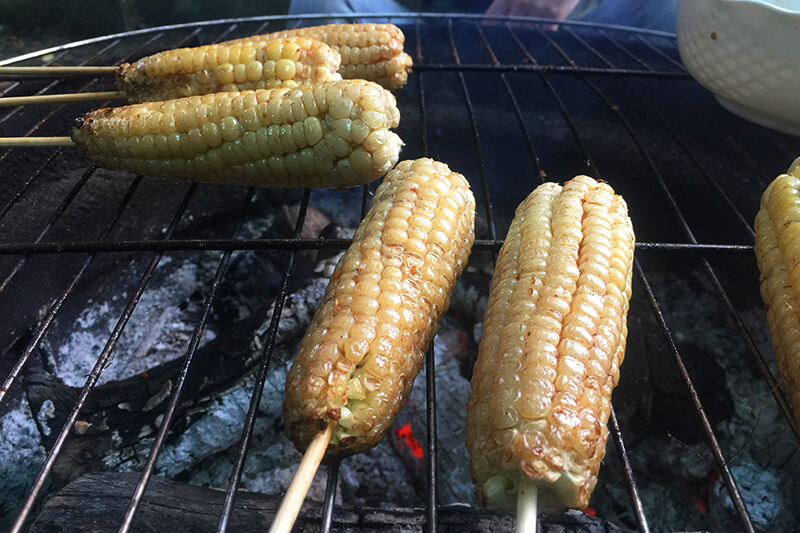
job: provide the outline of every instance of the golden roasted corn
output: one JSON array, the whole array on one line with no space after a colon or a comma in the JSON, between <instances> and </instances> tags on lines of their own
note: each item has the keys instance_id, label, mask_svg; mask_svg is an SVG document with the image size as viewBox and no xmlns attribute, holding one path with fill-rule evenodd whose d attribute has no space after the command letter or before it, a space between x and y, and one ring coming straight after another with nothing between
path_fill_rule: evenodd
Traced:
<instances>
[{"instance_id":1,"label":"golden roasted corn","mask_svg":"<svg viewBox=\"0 0 800 533\"><path fill-rule=\"evenodd\" d=\"M443 164L429 159L402 162L388 174L377 191L369 211L357 230L352 244L338 263L320 306L302 341L287 378L284 417L289 435L301 450L332 420L338 421L327 455L331 457L340 457L366 451L377 443L401 408L423 363L425 350L435 334L440 318L449 306L450 294L467 261L474 238L475 201L466 179Z\"/></svg>"},{"instance_id":2,"label":"golden roasted corn","mask_svg":"<svg viewBox=\"0 0 800 533\"><path fill-rule=\"evenodd\" d=\"M388 129L399 124L399 112L392 94L375 83L360 80L342 80L292 88L222 93L98 110L85 115L80 126L73 129L72 140L99 166L146 174L202 181L277 187L347 187L370 182L387 172L397 161L402 140Z\"/></svg>"},{"instance_id":3,"label":"golden roasted corn","mask_svg":"<svg viewBox=\"0 0 800 533\"><path fill-rule=\"evenodd\" d=\"M406 83L408 74L413 62L410 56L403 51L404 43L404 33L394 24L384 24L365 23L361 24L332 24L288 30L230 41L222 44L238 43L267 38L280 38L294 36L301 36L323 41L341 54L340 74L346 79L365 79L376 82L388 89L400 88Z\"/></svg>"},{"instance_id":4,"label":"golden roasted corn","mask_svg":"<svg viewBox=\"0 0 800 533\"><path fill-rule=\"evenodd\" d=\"M301 84L341 79L337 72L340 65L340 55L324 43L300 36L296 36L260 41L250 41L229 45L214 45L170 50L146 57L134 63L123 63L117 70L117 84L119 89L125 92L130 102L157 101L220 92L284 87L293 88Z\"/></svg>"},{"instance_id":5,"label":"golden roasted corn","mask_svg":"<svg viewBox=\"0 0 800 533\"><path fill-rule=\"evenodd\" d=\"M756 239L755 251L760 274L760 289L767 313L767 320L778 367L785 387L788 392L796 424L800 425L800 314L800 270L798 266L800 262L800 158L797 158L786 174L779 176L769 185L763 194L755 222Z\"/></svg>"},{"instance_id":6,"label":"golden roasted corn","mask_svg":"<svg viewBox=\"0 0 800 533\"><path fill-rule=\"evenodd\" d=\"M519 206L497 260L467 407L466 437L471 469L480 503L513 512L516 504L516 488L522 475L539 487L539 504L546 509L587 507L605 449L612 388L617 384L627 333L626 319L631 289L634 235L624 200L608 185L580 175L562 186L552 183L542 184Z\"/></svg>"}]
</instances>

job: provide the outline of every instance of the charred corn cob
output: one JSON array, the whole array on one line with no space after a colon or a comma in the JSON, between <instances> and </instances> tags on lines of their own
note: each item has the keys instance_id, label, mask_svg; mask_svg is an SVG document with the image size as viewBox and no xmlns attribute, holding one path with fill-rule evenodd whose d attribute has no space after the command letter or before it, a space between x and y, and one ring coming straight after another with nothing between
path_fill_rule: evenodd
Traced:
<instances>
[{"instance_id":1,"label":"charred corn cob","mask_svg":"<svg viewBox=\"0 0 800 533\"><path fill-rule=\"evenodd\" d=\"M341 66L338 72L346 79L365 79L376 82L388 89L401 88L405 83L413 62L410 56L403 52L404 42L403 32L394 24L366 24L333 24L295 29L230 41L224 44L238 43L267 38L280 38L292 36L301 36L323 41L341 54Z\"/></svg>"},{"instance_id":2,"label":"charred corn cob","mask_svg":"<svg viewBox=\"0 0 800 533\"><path fill-rule=\"evenodd\" d=\"M777 177L764 192L755 221L756 240L755 251L760 272L760 289L767 313L767 320L778 367L785 387L789 394L796 425L800 425L800 314L800 271L797 267L800 261L800 157L792 165L787 173Z\"/></svg>"},{"instance_id":3,"label":"charred corn cob","mask_svg":"<svg viewBox=\"0 0 800 533\"><path fill-rule=\"evenodd\" d=\"M202 181L278 187L346 187L370 182L387 172L397 160L402 141L388 129L398 125L399 113L393 95L375 83L360 80L342 80L293 88L222 93L98 110L87 114L72 132L73 141L99 166L146 174Z\"/></svg>"},{"instance_id":4,"label":"charred corn cob","mask_svg":"<svg viewBox=\"0 0 800 533\"><path fill-rule=\"evenodd\" d=\"M401 162L387 175L375 195L370 210L355 233L353 243L338 263L320 306L302 341L287 378L284 414L288 434L301 450L333 419L338 422L326 456L339 457L366 451L377 443L401 408L423 363L425 350L438 328L439 320L448 307L451 292L468 259L474 237L475 202L466 179L443 164L429 159Z\"/></svg>"},{"instance_id":5,"label":"charred corn cob","mask_svg":"<svg viewBox=\"0 0 800 533\"><path fill-rule=\"evenodd\" d=\"M300 36L294 36L260 41L255 40L229 45L214 45L170 50L146 57L132 64L124 63L117 69L117 84L119 89L126 92L129 102L157 101L217 92L285 87L293 88L303 83L342 79L337 73L340 63L340 55L324 43Z\"/></svg>"},{"instance_id":6,"label":"charred corn cob","mask_svg":"<svg viewBox=\"0 0 800 533\"><path fill-rule=\"evenodd\" d=\"M607 185L580 175L562 186L551 183L541 185L519 206L499 255L491 285L478 358L474 368L467 408L466 436L471 469L480 503L513 512L516 502L516 487L524 475L539 487L539 504L546 509L587 506L605 450L611 393L617 383L627 335L626 317L630 298L634 235L624 200Z\"/></svg>"}]
</instances>

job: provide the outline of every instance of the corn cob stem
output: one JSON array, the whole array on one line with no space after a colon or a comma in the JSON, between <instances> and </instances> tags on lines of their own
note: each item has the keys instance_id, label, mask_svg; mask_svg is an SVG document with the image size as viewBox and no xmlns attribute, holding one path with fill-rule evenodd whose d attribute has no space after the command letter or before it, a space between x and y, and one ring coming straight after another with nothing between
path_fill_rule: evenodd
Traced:
<instances>
[{"instance_id":1,"label":"corn cob stem","mask_svg":"<svg viewBox=\"0 0 800 533\"><path fill-rule=\"evenodd\" d=\"M27 76L109 76L116 74L117 67L113 66L47 66L25 67L11 67L0 67L0 75Z\"/></svg>"},{"instance_id":2,"label":"corn cob stem","mask_svg":"<svg viewBox=\"0 0 800 533\"><path fill-rule=\"evenodd\" d=\"M328 446L337 422L331 420L325 430L317 434L308 447L302 459L294 478L287 491L276 514L270 529L270 533L286 533L290 532L302 506L306 495Z\"/></svg>"},{"instance_id":3,"label":"corn cob stem","mask_svg":"<svg viewBox=\"0 0 800 533\"><path fill-rule=\"evenodd\" d=\"M0 107L7 107L38 104L50 104L100 100L110 100L126 99L128 95L123 91L104 91L100 92L70 93L60 94L33 95L13 97L0 97Z\"/></svg>"},{"instance_id":4,"label":"corn cob stem","mask_svg":"<svg viewBox=\"0 0 800 533\"><path fill-rule=\"evenodd\" d=\"M537 529L537 516L538 488L527 476L522 475L518 486L517 501L516 533L536 533Z\"/></svg>"},{"instance_id":5,"label":"corn cob stem","mask_svg":"<svg viewBox=\"0 0 800 533\"><path fill-rule=\"evenodd\" d=\"M36 147L59 146L74 146L74 143L70 137L63 136L65 137L12 137L0 138L0 147Z\"/></svg>"}]
</instances>

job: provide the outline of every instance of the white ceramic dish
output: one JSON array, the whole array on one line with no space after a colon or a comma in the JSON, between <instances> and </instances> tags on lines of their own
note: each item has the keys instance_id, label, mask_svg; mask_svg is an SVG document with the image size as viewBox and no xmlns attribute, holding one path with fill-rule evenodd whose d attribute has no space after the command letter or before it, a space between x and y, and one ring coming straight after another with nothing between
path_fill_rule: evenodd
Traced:
<instances>
[{"instance_id":1,"label":"white ceramic dish","mask_svg":"<svg viewBox=\"0 0 800 533\"><path fill-rule=\"evenodd\" d=\"M700 83L714 93L719 102L732 112L746 119L777 130L800 136L800 0L677 0L677 32L680 55L689 73Z\"/></svg>"}]
</instances>

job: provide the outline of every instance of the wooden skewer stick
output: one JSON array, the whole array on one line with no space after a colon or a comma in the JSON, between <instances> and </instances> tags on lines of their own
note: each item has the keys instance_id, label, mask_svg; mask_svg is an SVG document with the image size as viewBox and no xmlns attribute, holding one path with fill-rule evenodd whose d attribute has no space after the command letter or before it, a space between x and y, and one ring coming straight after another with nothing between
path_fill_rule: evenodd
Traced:
<instances>
[{"instance_id":1,"label":"wooden skewer stick","mask_svg":"<svg viewBox=\"0 0 800 533\"><path fill-rule=\"evenodd\" d=\"M7 66L5 67L0 67L0 75L29 76L105 76L114 75L117 69L115 66L37 66L33 67L27 66Z\"/></svg>"},{"instance_id":2,"label":"wooden skewer stick","mask_svg":"<svg viewBox=\"0 0 800 533\"><path fill-rule=\"evenodd\" d=\"M538 488L525 474L520 474L520 482L518 486L516 520L516 533L536 533L537 529L537 520Z\"/></svg>"},{"instance_id":3,"label":"wooden skewer stick","mask_svg":"<svg viewBox=\"0 0 800 533\"><path fill-rule=\"evenodd\" d=\"M62 94L50 94L12 97L0 97L0 107L6 107L37 104L47 104L112 99L125 99L127 94L123 91L107 91L103 92L93 92Z\"/></svg>"},{"instance_id":4,"label":"wooden skewer stick","mask_svg":"<svg viewBox=\"0 0 800 533\"><path fill-rule=\"evenodd\" d=\"M62 137L0 137L0 147L39 147L62 146L73 146L74 144L70 137L66 136Z\"/></svg>"},{"instance_id":5,"label":"wooden skewer stick","mask_svg":"<svg viewBox=\"0 0 800 533\"><path fill-rule=\"evenodd\" d=\"M305 452L295 476L286 493L276 514L270 529L269 533L289 533L292 528L301 508L308 490L311 484L329 443L336 425L336 421L329 421L327 428L315 436Z\"/></svg>"}]
</instances>

